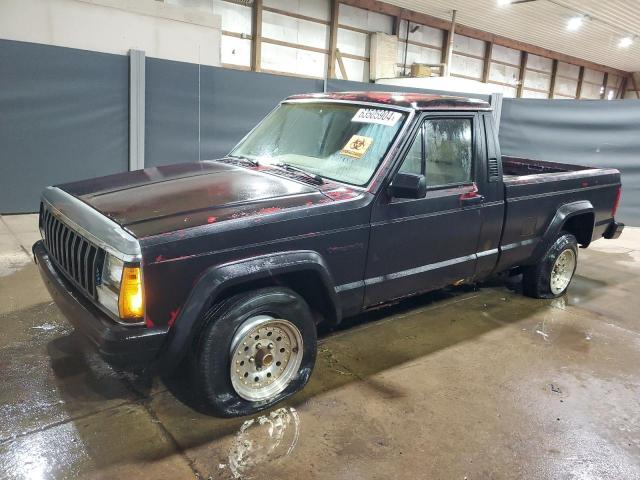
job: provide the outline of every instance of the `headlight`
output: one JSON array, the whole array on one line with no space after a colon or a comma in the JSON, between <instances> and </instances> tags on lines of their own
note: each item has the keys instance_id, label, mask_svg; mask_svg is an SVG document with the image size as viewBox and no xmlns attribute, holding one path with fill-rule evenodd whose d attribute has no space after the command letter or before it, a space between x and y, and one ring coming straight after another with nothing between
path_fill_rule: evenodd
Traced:
<instances>
[{"instance_id":1,"label":"headlight","mask_svg":"<svg viewBox=\"0 0 640 480\"><path fill-rule=\"evenodd\" d=\"M139 265L125 265L121 260L106 253L102 271L102 282L97 288L98 300L101 304L124 322L135 323L141 321L144 316L144 304L141 269Z\"/></svg>"}]
</instances>

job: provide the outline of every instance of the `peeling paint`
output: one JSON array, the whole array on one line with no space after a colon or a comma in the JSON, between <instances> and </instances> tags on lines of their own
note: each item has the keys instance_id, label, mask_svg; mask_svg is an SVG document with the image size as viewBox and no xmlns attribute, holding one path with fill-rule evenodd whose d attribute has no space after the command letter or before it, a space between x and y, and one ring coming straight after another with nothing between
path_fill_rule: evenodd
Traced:
<instances>
[{"instance_id":1,"label":"peeling paint","mask_svg":"<svg viewBox=\"0 0 640 480\"><path fill-rule=\"evenodd\" d=\"M167 259L163 259L162 262L166 263L167 262L171 262L183 260L188 259L193 257L195 255L182 255L184 256L180 256Z\"/></svg>"},{"instance_id":2,"label":"peeling paint","mask_svg":"<svg viewBox=\"0 0 640 480\"><path fill-rule=\"evenodd\" d=\"M352 199L358 196L358 193L352 190L345 188L342 188L325 192L324 193L334 201L338 201Z\"/></svg>"},{"instance_id":3,"label":"peeling paint","mask_svg":"<svg viewBox=\"0 0 640 480\"><path fill-rule=\"evenodd\" d=\"M180 312L181 308L182 307L179 307L174 310L170 312L170 316L168 321L168 325L169 327L173 326L174 323Z\"/></svg>"},{"instance_id":4,"label":"peeling paint","mask_svg":"<svg viewBox=\"0 0 640 480\"><path fill-rule=\"evenodd\" d=\"M257 211L257 213L261 215L264 214L276 213L282 210L281 208L277 207L265 207L267 208L263 208Z\"/></svg>"},{"instance_id":5,"label":"peeling paint","mask_svg":"<svg viewBox=\"0 0 640 480\"><path fill-rule=\"evenodd\" d=\"M358 249L362 249L364 246L364 244L360 242L352 244L341 246L333 246L328 248L327 251L330 253L336 253L345 252Z\"/></svg>"}]
</instances>

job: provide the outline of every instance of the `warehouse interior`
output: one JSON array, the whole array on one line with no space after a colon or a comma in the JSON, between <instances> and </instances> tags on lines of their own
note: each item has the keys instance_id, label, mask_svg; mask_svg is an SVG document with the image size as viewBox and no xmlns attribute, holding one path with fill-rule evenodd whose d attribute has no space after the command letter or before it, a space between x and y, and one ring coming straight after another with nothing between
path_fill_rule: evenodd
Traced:
<instances>
[{"instance_id":1,"label":"warehouse interior","mask_svg":"<svg viewBox=\"0 0 640 480\"><path fill-rule=\"evenodd\" d=\"M0 268L0 370L4 383L0 421L0 479L99 478L323 478L597 479L640 478L640 328L637 317L640 258L640 2L619 0L124 0L0 0ZM110 364L69 322L43 282L31 248L42 238L41 195L46 187L144 169L150 183L183 165L226 157L285 97L346 91L458 96L489 104L502 155L620 172L621 192L611 215L625 227L619 238L600 239L579 250L577 268L567 292L553 299L523 297L522 272L452 285L363 312L335 326L319 326L315 368L305 389L261 412L235 418L218 418L200 408L184 367L169 375L150 367L130 369Z\"/></svg>"}]
</instances>

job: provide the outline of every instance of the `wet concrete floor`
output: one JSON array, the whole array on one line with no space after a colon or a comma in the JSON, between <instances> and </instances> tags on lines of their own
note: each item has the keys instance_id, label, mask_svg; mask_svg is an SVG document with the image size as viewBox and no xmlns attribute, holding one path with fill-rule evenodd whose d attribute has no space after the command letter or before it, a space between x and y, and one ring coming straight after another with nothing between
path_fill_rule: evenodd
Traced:
<instances>
[{"instance_id":1,"label":"wet concrete floor","mask_svg":"<svg viewBox=\"0 0 640 480\"><path fill-rule=\"evenodd\" d=\"M114 371L77 337L48 297L27 251L38 236L35 216L0 216L0 479L76 478L199 479L393 479L543 479L640 478L640 229L627 229L618 241L597 241L591 249L581 251L577 275L567 297L551 301L531 300L501 284L436 292L347 322L350 326L322 337L315 373L305 390L267 413L239 419L215 419L194 411L187 384L181 376L166 380Z\"/></svg>"}]
</instances>

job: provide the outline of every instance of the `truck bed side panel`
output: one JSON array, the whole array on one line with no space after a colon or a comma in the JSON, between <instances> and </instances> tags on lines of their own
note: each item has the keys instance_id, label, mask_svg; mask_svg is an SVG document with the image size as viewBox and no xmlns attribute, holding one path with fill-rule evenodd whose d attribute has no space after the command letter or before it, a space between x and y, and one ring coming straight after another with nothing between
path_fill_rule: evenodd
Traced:
<instances>
[{"instance_id":1,"label":"truck bed side panel","mask_svg":"<svg viewBox=\"0 0 640 480\"><path fill-rule=\"evenodd\" d=\"M620 182L620 176L618 170L584 169L562 173L549 173L508 178L505 179L506 214L501 245L501 255L496 271L502 271L515 266L528 264L533 262L532 254L551 222L558 209L563 205L582 200L589 200L595 209L595 225L592 239L601 238L612 219L612 211Z\"/></svg>"}]
</instances>

